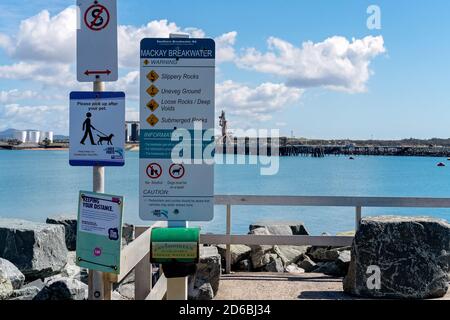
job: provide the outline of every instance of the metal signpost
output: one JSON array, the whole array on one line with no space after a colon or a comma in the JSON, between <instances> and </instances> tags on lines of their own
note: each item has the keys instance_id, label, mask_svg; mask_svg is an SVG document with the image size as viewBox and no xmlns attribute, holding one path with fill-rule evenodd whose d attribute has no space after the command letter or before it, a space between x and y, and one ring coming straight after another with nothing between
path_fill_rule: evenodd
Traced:
<instances>
[{"instance_id":1,"label":"metal signpost","mask_svg":"<svg viewBox=\"0 0 450 320\"><path fill-rule=\"evenodd\" d=\"M123 144L125 139L123 130L125 122L124 94L109 96L107 92L103 95L105 88L104 82L118 81L118 48L117 25L117 0L76 0L79 11L77 37L77 78L79 82L93 82L93 91L98 93L93 98L98 100L119 98L123 101L115 101L105 108L109 110L120 105L116 110L123 109L120 124L114 124L104 121L105 126L112 129L104 130L96 127L93 122L93 111L104 114L109 113L103 109L105 106L98 107L85 113L86 118L81 128L72 123L76 117L71 117L70 148L71 165L93 166L93 191L97 193L105 193L105 183L104 179L105 173L104 166L113 166L124 165L124 148ZM112 288L105 288L102 271L89 270L89 300L103 300L109 296ZM72 125L75 132L84 131L81 140L72 137ZM81 146L89 146L85 149Z\"/></svg>"},{"instance_id":2,"label":"metal signpost","mask_svg":"<svg viewBox=\"0 0 450 320\"><path fill-rule=\"evenodd\" d=\"M173 36L169 38L150 38L141 40L140 85L140 121L141 125L140 152L140 199L139 210L141 219L149 221L168 221L168 228L187 228L187 221L209 221L213 219L214 211L214 164L202 162L209 146L213 146L209 156L213 158L214 148L214 134L207 135L207 130L214 130L215 114L215 44L213 39L190 39L186 37ZM167 300L187 300L187 276L168 278ZM174 160L174 149L183 140L188 139L185 148L175 154L186 161ZM183 133L183 139L177 136Z\"/></svg>"}]
</instances>

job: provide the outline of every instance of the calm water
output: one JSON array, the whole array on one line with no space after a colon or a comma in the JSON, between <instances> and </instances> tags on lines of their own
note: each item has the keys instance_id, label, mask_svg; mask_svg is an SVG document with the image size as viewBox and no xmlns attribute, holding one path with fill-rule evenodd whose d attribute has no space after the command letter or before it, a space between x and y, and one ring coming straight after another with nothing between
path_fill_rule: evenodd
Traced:
<instances>
[{"instance_id":1,"label":"calm water","mask_svg":"<svg viewBox=\"0 0 450 320\"><path fill-rule=\"evenodd\" d=\"M324 195L347 196L408 196L431 197L450 197L450 166L441 168L435 166L438 162L446 160L441 158L397 157L358 157L353 162L344 156L338 157L333 156L320 159L305 157L280 158L280 170L276 176L261 176L259 167L255 165L216 165L215 194L278 195ZM76 213L78 191L92 189L92 174L90 168L73 168L68 165L68 153L60 151L0 151L0 218L19 218L43 222L47 216L64 213ZM249 223L263 220L280 221L303 221L312 234L319 234L325 232L334 233L354 229L354 208L280 207L244 207L232 207L233 233L247 233ZM125 196L125 221L132 223L141 223L138 217L138 153L130 151L127 155L127 165L123 168L106 168L106 192ZM362 215L389 214L418 215L428 215L450 220L450 209L413 209L365 208ZM225 232L225 209L218 205L215 210L215 218L212 222L200 224L206 232Z\"/></svg>"}]
</instances>

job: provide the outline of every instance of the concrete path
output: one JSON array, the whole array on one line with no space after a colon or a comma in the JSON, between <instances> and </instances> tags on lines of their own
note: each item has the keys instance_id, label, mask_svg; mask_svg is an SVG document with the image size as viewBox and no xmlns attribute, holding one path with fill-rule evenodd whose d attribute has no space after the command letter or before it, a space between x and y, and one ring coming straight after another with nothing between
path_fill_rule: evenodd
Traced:
<instances>
[{"instance_id":1,"label":"concrete path","mask_svg":"<svg viewBox=\"0 0 450 320\"><path fill-rule=\"evenodd\" d=\"M296 274L280 273L239 273L228 275L223 275L221 279L220 288L215 300L241 300L245 299L252 300L318 300L354 300L358 299L344 293L342 287L342 278L337 278L315 273ZM443 299L450 300L450 290Z\"/></svg>"}]
</instances>

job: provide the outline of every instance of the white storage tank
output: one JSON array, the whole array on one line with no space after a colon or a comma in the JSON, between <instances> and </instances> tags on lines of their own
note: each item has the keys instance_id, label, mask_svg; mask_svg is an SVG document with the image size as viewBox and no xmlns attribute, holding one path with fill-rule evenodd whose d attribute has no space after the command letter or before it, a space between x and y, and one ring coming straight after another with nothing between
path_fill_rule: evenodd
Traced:
<instances>
[{"instance_id":1,"label":"white storage tank","mask_svg":"<svg viewBox=\"0 0 450 320\"><path fill-rule=\"evenodd\" d=\"M18 130L14 132L14 139L20 141L21 143L25 143L27 140L27 131L24 131Z\"/></svg>"},{"instance_id":2,"label":"white storage tank","mask_svg":"<svg viewBox=\"0 0 450 320\"><path fill-rule=\"evenodd\" d=\"M51 131L47 131L49 132L40 132L40 136L39 141L41 143L45 141L46 139L51 143L53 143L54 137L54 133Z\"/></svg>"},{"instance_id":3,"label":"white storage tank","mask_svg":"<svg viewBox=\"0 0 450 320\"><path fill-rule=\"evenodd\" d=\"M40 136L40 132L38 131L29 131L28 134L28 142L33 143L39 143Z\"/></svg>"}]
</instances>

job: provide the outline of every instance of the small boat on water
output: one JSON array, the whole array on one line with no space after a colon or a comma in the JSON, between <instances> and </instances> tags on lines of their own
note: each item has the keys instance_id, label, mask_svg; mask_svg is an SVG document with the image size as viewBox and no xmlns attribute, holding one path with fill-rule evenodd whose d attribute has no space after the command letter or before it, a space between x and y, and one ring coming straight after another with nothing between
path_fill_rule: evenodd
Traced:
<instances>
[{"instance_id":1,"label":"small boat on water","mask_svg":"<svg viewBox=\"0 0 450 320\"><path fill-rule=\"evenodd\" d=\"M355 160L355 158L353 157L349 157L349 160Z\"/></svg>"},{"instance_id":2,"label":"small boat on water","mask_svg":"<svg viewBox=\"0 0 450 320\"><path fill-rule=\"evenodd\" d=\"M436 165L439 167L445 167L446 165L442 162L441 162Z\"/></svg>"}]
</instances>

